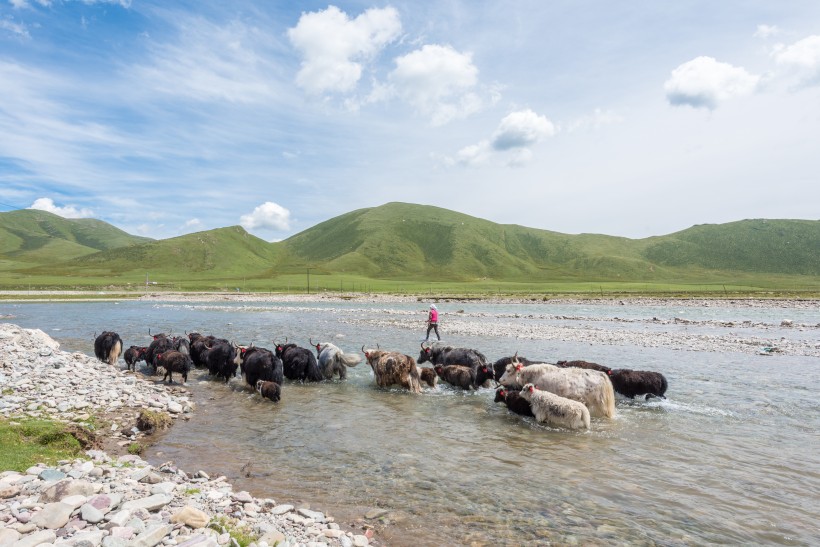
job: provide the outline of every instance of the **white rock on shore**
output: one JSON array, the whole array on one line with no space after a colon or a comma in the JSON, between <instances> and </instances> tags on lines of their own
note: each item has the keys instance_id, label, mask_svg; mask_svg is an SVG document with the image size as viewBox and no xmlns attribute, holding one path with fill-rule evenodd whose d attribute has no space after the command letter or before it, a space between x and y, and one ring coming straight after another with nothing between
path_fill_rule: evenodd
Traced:
<instances>
[{"instance_id":1,"label":"white rock on shore","mask_svg":"<svg viewBox=\"0 0 820 547\"><path fill-rule=\"evenodd\" d=\"M332 518L317 511L299 511L269 499L255 499L246 492L234 493L224 476L211 479L204 471L190 474L176 468L171 461L155 468L133 454L114 459L103 451L88 450L90 460L65 461L52 468L39 463L24 472L0 471L0 545L19 547L49 545L102 546L106 547L170 545L201 546L237 545L229 533L240 529L258 538L254 545L318 546L323 545L368 545L368 537L342 531ZM113 424L105 433L128 444L144 435L132 426L141 409L159 409L177 420L195 410L184 388L154 383L80 353L61 352L59 344L38 329L26 329L0 322L0 415L8 419L45 418L66 422L92 423L102 415Z\"/></svg>"}]
</instances>

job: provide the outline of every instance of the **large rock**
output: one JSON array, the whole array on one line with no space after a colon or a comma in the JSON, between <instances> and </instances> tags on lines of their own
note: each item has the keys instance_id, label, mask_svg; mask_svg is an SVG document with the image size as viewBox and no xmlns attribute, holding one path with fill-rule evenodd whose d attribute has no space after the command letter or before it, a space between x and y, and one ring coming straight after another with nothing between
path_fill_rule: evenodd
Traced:
<instances>
[{"instance_id":1,"label":"large rock","mask_svg":"<svg viewBox=\"0 0 820 547\"><path fill-rule=\"evenodd\" d=\"M210 520L209 515L202 511L191 506L186 506L171 517L170 521L173 523L181 523L195 529L202 528L206 526Z\"/></svg>"},{"instance_id":2,"label":"large rock","mask_svg":"<svg viewBox=\"0 0 820 547\"><path fill-rule=\"evenodd\" d=\"M42 510L37 513L32 517L31 522L39 528L43 528L55 530L65 525L69 520L70 516L74 509L71 505L66 504L59 502L45 504Z\"/></svg>"},{"instance_id":3,"label":"large rock","mask_svg":"<svg viewBox=\"0 0 820 547\"><path fill-rule=\"evenodd\" d=\"M172 498L170 495L160 494L156 494L144 498L128 501L122 504L122 510L134 511L140 509L145 509L150 512L160 509L171 502Z\"/></svg>"},{"instance_id":4,"label":"large rock","mask_svg":"<svg viewBox=\"0 0 820 547\"><path fill-rule=\"evenodd\" d=\"M52 544L56 539L56 533L51 530L41 530L25 536L13 544L13 547L35 547L41 544Z\"/></svg>"},{"instance_id":5,"label":"large rock","mask_svg":"<svg viewBox=\"0 0 820 547\"><path fill-rule=\"evenodd\" d=\"M164 539L166 535L170 534L173 529L172 525L163 525L150 529L133 539L129 544L132 547L153 547L158 544Z\"/></svg>"},{"instance_id":6,"label":"large rock","mask_svg":"<svg viewBox=\"0 0 820 547\"><path fill-rule=\"evenodd\" d=\"M40 502L45 503L57 502L66 497L75 495L90 496L95 493L95 488L93 484L83 480L62 480L44 490L39 499Z\"/></svg>"}]
</instances>

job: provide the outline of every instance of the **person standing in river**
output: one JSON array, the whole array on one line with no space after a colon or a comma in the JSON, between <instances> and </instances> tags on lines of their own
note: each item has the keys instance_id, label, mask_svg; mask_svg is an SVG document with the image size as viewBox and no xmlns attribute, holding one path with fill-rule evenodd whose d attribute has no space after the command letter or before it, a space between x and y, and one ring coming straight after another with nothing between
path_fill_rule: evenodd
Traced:
<instances>
[{"instance_id":1,"label":"person standing in river","mask_svg":"<svg viewBox=\"0 0 820 547\"><path fill-rule=\"evenodd\" d=\"M438 329L438 313L437 308L435 304L431 304L428 316L428 323L426 336L425 341L429 339L431 329L434 330L437 337L440 342L441 338Z\"/></svg>"}]
</instances>

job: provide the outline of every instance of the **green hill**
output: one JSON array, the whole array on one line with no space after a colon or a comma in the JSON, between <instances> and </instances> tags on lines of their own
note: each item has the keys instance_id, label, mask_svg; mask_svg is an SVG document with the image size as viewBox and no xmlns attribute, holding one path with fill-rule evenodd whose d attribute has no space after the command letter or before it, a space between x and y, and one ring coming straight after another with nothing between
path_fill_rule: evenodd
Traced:
<instances>
[{"instance_id":1,"label":"green hill","mask_svg":"<svg viewBox=\"0 0 820 547\"><path fill-rule=\"evenodd\" d=\"M38 264L51 264L90 254L150 241L150 239L131 235L107 223L93 219L67 219L45 211L29 209L0 213L0 269L13 269Z\"/></svg>"},{"instance_id":2,"label":"green hill","mask_svg":"<svg viewBox=\"0 0 820 547\"><path fill-rule=\"evenodd\" d=\"M696 226L680 232L637 240L596 234L571 235L513 225L504 225L437 207L390 202L379 207L356 210L318 224L279 243L268 243L235 226L155 241L129 235L105 223L92 220L68 220L40 211L16 211L0 215L0 285L18 286L22 279L48 286L141 284L146 278L192 288L239 286L238 279L257 289L304 287L311 272L325 277L325 286L343 286L344 282L365 283L379 279L382 287L404 283L469 283L477 287L503 283L523 285L537 283L611 284L678 285L702 284L765 287L779 286L820 288L820 221L796 220L745 220L726 224Z\"/></svg>"}]
</instances>

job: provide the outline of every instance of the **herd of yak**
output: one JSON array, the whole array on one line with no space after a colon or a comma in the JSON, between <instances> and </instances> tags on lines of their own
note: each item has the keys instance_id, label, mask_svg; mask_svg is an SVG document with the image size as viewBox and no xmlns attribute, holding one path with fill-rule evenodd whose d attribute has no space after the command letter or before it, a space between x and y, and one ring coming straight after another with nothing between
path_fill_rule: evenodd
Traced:
<instances>
[{"instance_id":1,"label":"herd of yak","mask_svg":"<svg viewBox=\"0 0 820 547\"><path fill-rule=\"evenodd\" d=\"M517 355L502 358L491 364L482 353L474 349L422 343L418 359L398 352L361 348L367 362L371 366L378 387L399 385L415 393L422 392L422 384L435 388L439 380L465 390L497 386L495 402L503 402L511 411L553 426L574 429L589 429L591 416L610 418L614 415L615 392L632 399L639 395L663 398L667 388L666 378L658 372L611 368L585 361L562 361L552 364L535 361ZM334 344L309 342L316 352L289 342L275 343L275 351L255 346L240 346L226 339L191 332L185 336L154 335L149 347L129 346L123 356L129 370L135 370L137 362L144 360L155 375L160 367L165 371L163 381L173 382L172 373L179 373L184 383L191 368L207 368L210 375L226 382L240 373L248 384L264 397L276 402L281 399L281 387L286 379L303 382L317 382L338 376L340 380L346 379L346 368L355 366L362 360L358 354L345 353ZM95 357L114 366L123 352L123 343L118 333L106 331L95 338ZM432 367L416 366L429 361Z\"/></svg>"}]
</instances>

